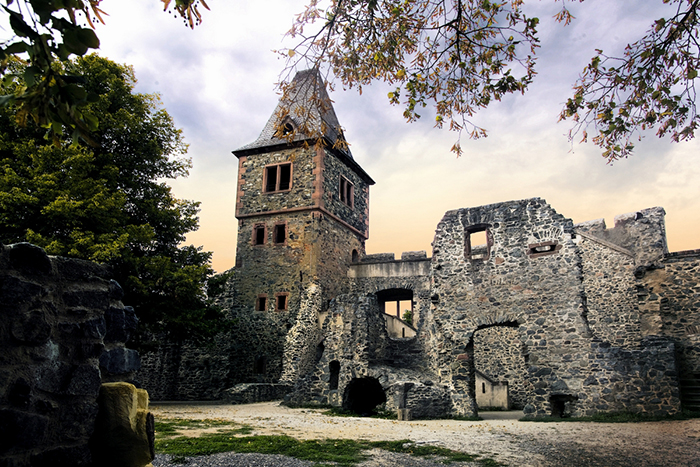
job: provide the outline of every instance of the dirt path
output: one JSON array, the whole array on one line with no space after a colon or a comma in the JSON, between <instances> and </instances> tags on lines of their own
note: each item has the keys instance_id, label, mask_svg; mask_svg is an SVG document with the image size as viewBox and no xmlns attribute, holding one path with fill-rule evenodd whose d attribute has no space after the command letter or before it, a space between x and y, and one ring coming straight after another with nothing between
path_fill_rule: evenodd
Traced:
<instances>
[{"instance_id":1,"label":"dirt path","mask_svg":"<svg viewBox=\"0 0 700 467\"><path fill-rule=\"evenodd\" d=\"M519 412L495 412L482 414L486 420L481 421L431 420L401 421L354 417L328 417L313 409L289 409L275 402L244 405L204 405L154 404L150 407L157 418L222 419L252 426L255 434L285 434L300 439L341 438L375 440L396 440L405 439L437 445L472 454L480 454L510 466L632 466L636 467L667 466L700 466L700 420L623 424L518 422Z\"/></svg>"}]
</instances>

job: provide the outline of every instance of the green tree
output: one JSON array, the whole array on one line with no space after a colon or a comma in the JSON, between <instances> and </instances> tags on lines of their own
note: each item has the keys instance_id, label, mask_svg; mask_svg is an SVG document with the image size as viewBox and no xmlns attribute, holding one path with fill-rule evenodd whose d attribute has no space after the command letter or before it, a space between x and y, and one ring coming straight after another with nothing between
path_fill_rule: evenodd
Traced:
<instances>
[{"instance_id":1,"label":"green tree","mask_svg":"<svg viewBox=\"0 0 700 467\"><path fill-rule=\"evenodd\" d=\"M383 80L397 87L387 95L391 103L404 105L404 118L413 122L420 117L418 110L430 104L435 108L437 128L448 122L450 129L477 139L487 132L472 121L474 114L509 93L524 92L535 76L538 18L525 16L523 0L329 0L322 9L319 0L313 0L299 16L288 35L300 40L294 48L282 51L287 57L290 74L297 66L323 68L328 67L344 86L361 88L375 80ZM700 0L661 0L677 6L674 16L656 20L643 38L627 47L623 58L607 57L601 50L585 69L561 115L562 119L574 119L570 139L581 133L587 140L587 127L594 127L593 142L601 147L609 161L628 156L633 148L632 139L647 128L656 128L659 136L670 135L674 141L692 138L699 118L696 112L694 84L700 64L698 9ZM554 20L568 24L573 18L564 1ZM452 149L459 154L461 149L458 141ZM289 85L283 81L281 88L286 91Z\"/></svg>"},{"instance_id":2,"label":"green tree","mask_svg":"<svg viewBox=\"0 0 700 467\"><path fill-rule=\"evenodd\" d=\"M94 98L83 86L84 78L54 65L65 62L72 56L84 56L88 51L99 47L99 40L94 31L95 23L104 23L103 17L106 13L100 7L101 0L3 0L0 5L8 17L13 36L0 44L0 74L6 75L12 59L21 56L27 58L27 66L21 69L22 84L13 88L11 93L0 96L0 106L12 103L19 105L15 114L23 125L28 119L51 131L57 145L66 129L75 142L80 138L94 144L89 134L97 128L98 120L95 115L86 110L85 105ZM171 10L171 0L160 0L164 5L164 9L180 15L191 29L202 20L198 5L209 8L203 0L176 0Z\"/></svg>"},{"instance_id":3,"label":"green tree","mask_svg":"<svg viewBox=\"0 0 700 467\"><path fill-rule=\"evenodd\" d=\"M90 54L67 63L65 71L85 76L84 88L97 97L87 105L87 110L101 116L100 128L93 135L97 145L73 144L67 139L55 145L44 138L44 130L31 122L24 126L17 124L18 106L4 107L0 113L0 240L4 243L28 241L45 248L48 253L91 260L111 265L116 279L125 289L124 303L135 307L144 330L155 332L165 331L176 339L203 336L216 329L221 314L209 303L204 286L213 272L209 264L211 254L193 246L180 247L187 233L198 228L198 203L175 198L164 180L186 175L191 162L184 157L186 150L181 134L166 111L161 109L157 95L134 93L135 77L131 68Z\"/></svg>"}]
</instances>

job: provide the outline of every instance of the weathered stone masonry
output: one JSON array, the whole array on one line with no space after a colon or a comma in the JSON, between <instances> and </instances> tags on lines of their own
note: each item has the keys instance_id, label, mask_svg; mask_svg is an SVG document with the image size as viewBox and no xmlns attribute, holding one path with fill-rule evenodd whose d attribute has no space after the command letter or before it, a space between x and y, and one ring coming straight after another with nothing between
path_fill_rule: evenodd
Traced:
<instances>
[{"instance_id":1,"label":"weathered stone masonry","mask_svg":"<svg viewBox=\"0 0 700 467\"><path fill-rule=\"evenodd\" d=\"M85 261L48 256L38 247L26 243L0 247L0 464L16 466L90 466L93 461L89 445L98 413L98 393L103 382L131 379L139 363L138 353L123 346L137 323L132 309L121 304L122 290L116 282L109 280L108 272L100 266Z\"/></svg>"}]
</instances>

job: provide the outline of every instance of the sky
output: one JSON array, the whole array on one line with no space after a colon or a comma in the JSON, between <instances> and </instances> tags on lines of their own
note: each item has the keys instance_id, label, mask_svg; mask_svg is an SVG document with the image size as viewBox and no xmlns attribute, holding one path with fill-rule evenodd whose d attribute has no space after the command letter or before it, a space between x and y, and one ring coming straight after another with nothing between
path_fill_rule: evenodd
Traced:
<instances>
[{"instance_id":1,"label":"sky","mask_svg":"<svg viewBox=\"0 0 700 467\"><path fill-rule=\"evenodd\" d=\"M527 1L526 12L541 19L536 80L524 95L510 95L477 114L472 120L489 131L489 137L477 140L462 139L463 155L458 158L450 150L457 137L456 133L434 128L429 109L418 123L405 123L401 107L389 105L386 95L391 89L381 82L364 88L361 96L355 89L343 90L339 83L330 95L356 162L377 182L370 190L370 237L366 244L367 253L427 250L429 257L436 225L447 210L533 197L543 197L553 208L576 223L604 217L609 228L615 215L655 206L664 206L670 251L700 248L700 148L696 140L680 144L656 138L652 133L636 144L635 155L609 166L594 144L570 144L566 136L571 123L556 121L578 75L599 47L608 53L620 53L628 43L640 38L656 18L669 15L661 0L588 0L568 4L576 19L566 27L551 19L562 5L552 0ZM304 6L304 0L266 0L262 1L206 0L212 11L203 11L203 23L190 31L180 19L165 13L159 0L103 0L102 7L109 15L97 31L102 43L98 53L117 62L133 65L138 81L137 92L159 93L164 106L183 131L193 165L189 177L169 182L176 197L201 201L200 228L186 237L188 242L213 252L213 267L220 273L234 266L237 225L234 212L238 161L230 151L256 140L279 100L274 87L286 62L272 51L295 44L284 35Z\"/></svg>"}]
</instances>

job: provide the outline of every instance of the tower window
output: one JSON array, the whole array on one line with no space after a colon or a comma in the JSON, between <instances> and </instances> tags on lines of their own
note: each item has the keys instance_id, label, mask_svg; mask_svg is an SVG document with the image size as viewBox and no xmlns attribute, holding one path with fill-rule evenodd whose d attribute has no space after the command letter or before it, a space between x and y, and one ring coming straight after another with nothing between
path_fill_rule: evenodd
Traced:
<instances>
[{"instance_id":1,"label":"tower window","mask_svg":"<svg viewBox=\"0 0 700 467\"><path fill-rule=\"evenodd\" d=\"M255 306L256 311L266 311L267 307L267 296L266 294L262 294L257 297L256 302L256 308Z\"/></svg>"},{"instance_id":2,"label":"tower window","mask_svg":"<svg viewBox=\"0 0 700 467\"><path fill-rule=\"evenodd\" d=\"M287 236L286 228L286 224L278 224L274 226L273 237L273 242L276 244L285 244Z\"/></svg>"},{"instance_id":3,"label":"tower window","mask_svg":"<svg viewBox=\"0 0 700 467\"><path fill-rule=\"evenodd\" d=\"M265 167L263 186L263 192L271 192L288 191L291 187L291 175L292 163L285 163L283 164L278 164Z\"/></svg>"},{"instance_id":4,"label":"tower window","mask_svg":"<svg viewBox=\"0 0 700 467\"><path fill-rule=\"evenodd\" d=\"M286 293L277 293L276 296L276 311L287 311L288 309L288 296L289 294L285 292Z\"/></svg>"},{"instance_id":5,"label":"tower window","mask_svg":"<svg viewBox=\"0 0 700 467\"><path fill-rule=\"evenodd\" d=\"M341 202L342 202L352 208L354 207L354 185L349 181L345 178L341 176L340 178L339 195Z\"/></svg>"},{"instance_id":6,"label":"tower window","mask_svg":"<svg viewBox=\"0 0 700 467\"><path fill-rule=\"evenodd\" d=\"M266 237L266 228L265 224L256 224L253 229L253 245L264 245Z\"/></svg>"}]
</instances>

